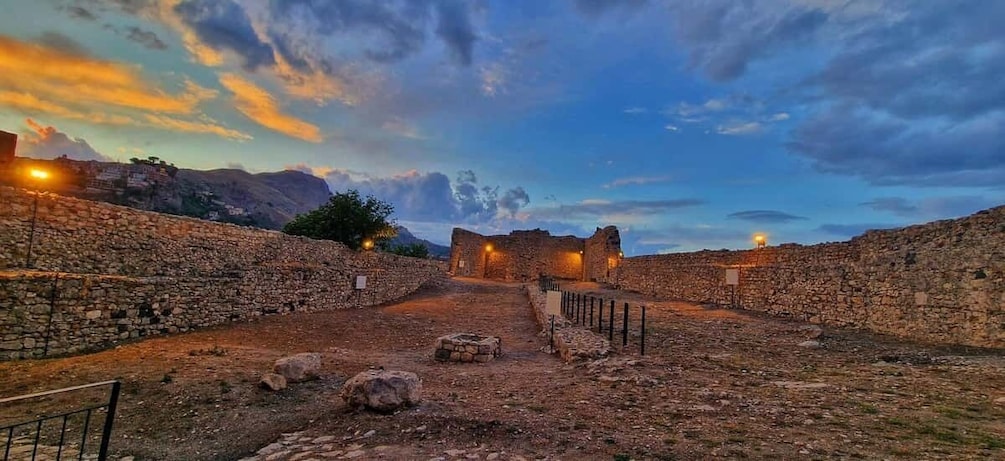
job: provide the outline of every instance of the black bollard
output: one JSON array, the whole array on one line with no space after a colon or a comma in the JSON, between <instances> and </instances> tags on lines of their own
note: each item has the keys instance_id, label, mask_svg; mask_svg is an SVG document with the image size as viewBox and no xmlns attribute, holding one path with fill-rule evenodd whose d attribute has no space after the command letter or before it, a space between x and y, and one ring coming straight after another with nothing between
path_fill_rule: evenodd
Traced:
<instances>
[{"instance_id":1,"label":"black bollard","mask_svg":"<svg viewBox=\"0 0 1005 461\"><path fill-rule=\"evenodd\" d=\"M628 343L628 315L629 304L626 302L624 305L623 328L622 332L623 340L623 347L626 347Z\"/></svg>"},{"instance_id":2,"label":"black bollard","mask_svg":"<svg viewBox=\"0 0 1005 461\"><path fill-rule=\"evenodd\" d=\"M645 348L646 326L646 306L643 305L641 308L642 309L641 320L641 332L640 351L640 355L645 355Z\"/></svg>"}]
</instances>

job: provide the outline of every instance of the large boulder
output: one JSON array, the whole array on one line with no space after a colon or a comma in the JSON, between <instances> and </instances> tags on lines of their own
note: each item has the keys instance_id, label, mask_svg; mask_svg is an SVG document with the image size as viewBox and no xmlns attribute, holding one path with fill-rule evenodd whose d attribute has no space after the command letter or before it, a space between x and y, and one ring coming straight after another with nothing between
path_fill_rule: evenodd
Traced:
<instances>
[{"instance_id":1,"label":"large boulder","mask_svg":"<svg viewBox=\"0 0 1005 461\"><path fill-rule=\"evenodd\" d=\"M321 355L318 353L302 353L291 356L282 358L276 361L274 365L274 372L285 377L287 381L293 383L306 381L314 379L320 375L321 363Z\"/></svg>"},{"instance_id":2,"label":"large boulder","mask_svg":"<svg viewBox=\"0 0 1005 461\"><path fill-rule=\"evenodd\" d=\"M416 374L404 371L380 370L370 370L358 374L349 380L343 385L340 395L350 408L357 409L361 407L377 412L388 413L420 402L421 382Z\"/></svg>"}]
</instances>

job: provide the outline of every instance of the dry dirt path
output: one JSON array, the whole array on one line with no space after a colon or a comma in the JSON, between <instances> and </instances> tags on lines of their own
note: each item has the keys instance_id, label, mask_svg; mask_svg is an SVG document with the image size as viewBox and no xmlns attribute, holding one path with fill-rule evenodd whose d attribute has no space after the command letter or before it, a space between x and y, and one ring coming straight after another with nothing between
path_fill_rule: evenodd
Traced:
<instances>
[{"instance_id":1,"label":"dry dirt path","mask_svg":"<svg viewBox=\"0 0 1005 461\"><path fill-rule=\"evenodd\" d=\"M649 354L642 359L632 347L605 360L568 365L541 351L547 340L539 336L522 286L456 279L428 288L401 302L375 308L296 314L122 345L116 349L88 355L40 361L0 363L0 397L114 378L123 379L124 389L112 444L114 455L157 460L241 459L264 449L258 459L780 459L1005 459L1005 360L1001 351L960 350L931 347L827 327L817 349L796 346L806 339L803 324L736 311L705 308L688 303L654 302L636 294L613 293L587 283L573 288L649 304ZM413 371L423 379L423 404L391 416L348 412L336 395L344 379L376 366ZM431 359L435 337L461 331L501 336L505 355L487 364L442 364ZM323 378L272 394L257 387L258 378L278 357L304 351L324 352ZM0 408L1 419L35 414L36 408Z\"/></svg>"}]
</instances>

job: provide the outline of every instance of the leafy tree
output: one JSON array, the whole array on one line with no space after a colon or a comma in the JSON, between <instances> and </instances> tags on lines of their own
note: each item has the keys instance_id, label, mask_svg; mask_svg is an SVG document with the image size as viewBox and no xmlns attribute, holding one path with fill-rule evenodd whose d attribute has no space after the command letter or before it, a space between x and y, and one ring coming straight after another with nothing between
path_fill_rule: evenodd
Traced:
<instances>
[{"instance_id":1,"label":"leafy tree","mask_svg":"<svg viewBox=\"0 0 1005 461\"><path fill-rule=\"evenodd\" d=\"M299 215L284 226L283 231L288 234L304 236L312 238L338 241L353 249L361 248L363 240L370 239L379 244L394 237L396 233L393 223L387 219L393 211L392 205L368 195L364 200L356 190L348 190L347 192L334 194L327 203L308 213Z\"/></svg>"},{"instance_id":2,"label":"leafy tree","mask_svg":"<svg viewBox=\"0 0 1005 461\"><path fill-rule=\"evenodd\" d=\"M399 255L420 258L424 259L429 257L429 251L427 245L420 243L413 243L415 244L403 245L396 245L390 249L390 252Z\"/></svg>"}]
</instances>

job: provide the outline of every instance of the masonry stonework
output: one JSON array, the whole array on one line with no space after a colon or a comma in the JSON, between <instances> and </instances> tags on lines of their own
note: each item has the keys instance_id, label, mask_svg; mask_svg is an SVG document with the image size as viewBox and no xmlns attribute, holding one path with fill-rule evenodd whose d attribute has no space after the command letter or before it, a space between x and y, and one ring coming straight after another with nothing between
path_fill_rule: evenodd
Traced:
<instances>
[{"instance_id":1,"label":"masonry stonework","mask_svg":"<svg viewBox=\"0 0 1005 461\"><path fill-rule=\"evenodd\" d=\"M563 279L603 281L609 274L610 268L616 266L620 253L620 240L617 229L612 226L598 231L588 239L571 236L551 236L549 232L542 230L518 230L506 235L485 236L459 228L453 230L451 248L450 270L455 275L509 281L535 281L542 275Z\"/></svg>"},{"instance_id":2,"label":"masonry stonework","mask_svg":"<svg viewBox=\"0 0 1005 461\"><path fill-rule=\"evenodd\" d=\"M428 281L445 275L445 267L437 262L382 253L353 251L338 243L291 236L276 232L148 212L118 206L9 188L0 188L0 359L26 358L99 349L117 340L184 331L272 314L369 306L401 298ZM31 269L25 268L34 199L38 199L38 210L32 246ZM366 289L354 290L356 276L367 276Z\"/></svg>"},{"instance_id":3,"label":"masonry stonework","mask_svg":"<svg viewBox=\"0 0 1005 461\"><path fill-rule=\"evenodd\" d=\"M614 273L615 283L624 288L660 297L736 307L825 324L861 328L925 342L1005 348L1005 207L999 207L967 217L892 230L870 231L847 242L803 246L791 244L746 251L707 251L626 258ZM739 269L739 286L732 287L725 284L725 269Z\"/></svg>"}]
</instances>

